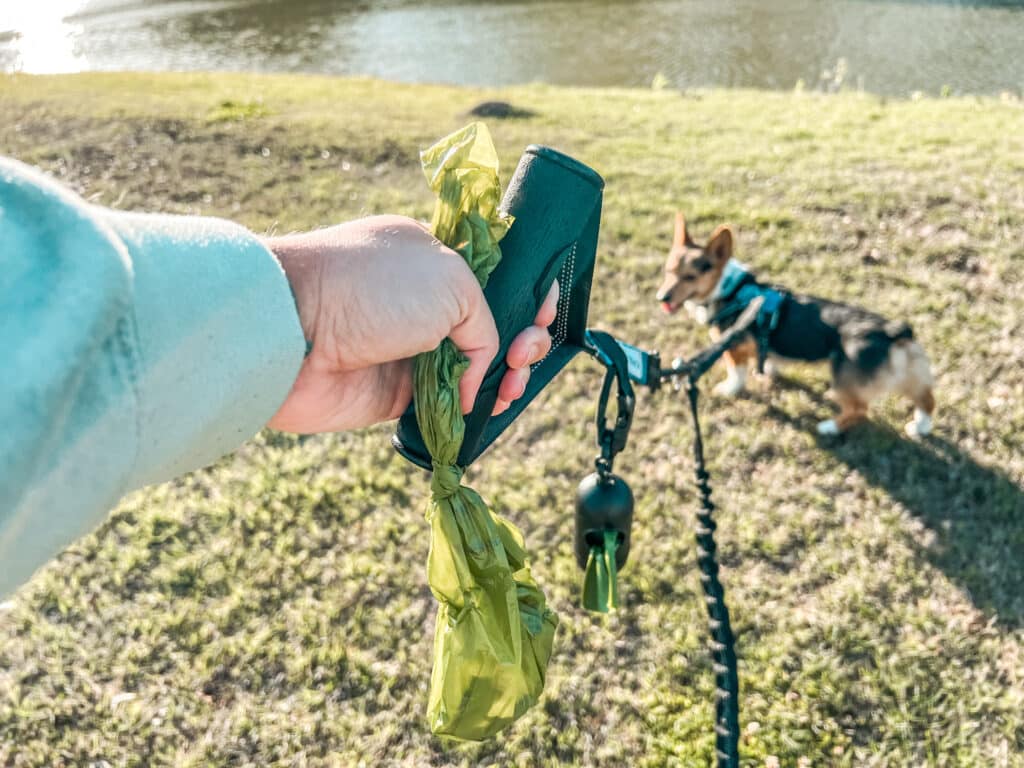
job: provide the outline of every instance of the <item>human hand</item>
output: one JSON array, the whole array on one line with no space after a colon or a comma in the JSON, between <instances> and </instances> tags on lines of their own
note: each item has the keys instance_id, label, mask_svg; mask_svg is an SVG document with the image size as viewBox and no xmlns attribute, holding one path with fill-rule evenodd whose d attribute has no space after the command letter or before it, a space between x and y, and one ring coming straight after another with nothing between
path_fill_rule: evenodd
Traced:
<instances>
[{"instance_id":1,"label":"human hand","mask_svg":"<svg viewBox=\"0 0 1024 768\"><path fill-rule=\"evenodd\" d=\"M478 282L461 256L439 243L420 223L400 216L376 216L309 233L273 238L266 243L282 264L294 294L303 332L312 346L289 395L267 426L286 431L310 433L350 429L400 417L412 399L412 356L435 348L447 336L469 358L469 367L460 380L460 397L464 414L470 411L488 367L499 349L498 334ZM547 328L555 318L559 288L556 282L532 324L513 340L505 360L510 368L502 380L494 413L500 413L525 391L531 364L545 357L552 343Z\"/></svg>"}]
</instances>

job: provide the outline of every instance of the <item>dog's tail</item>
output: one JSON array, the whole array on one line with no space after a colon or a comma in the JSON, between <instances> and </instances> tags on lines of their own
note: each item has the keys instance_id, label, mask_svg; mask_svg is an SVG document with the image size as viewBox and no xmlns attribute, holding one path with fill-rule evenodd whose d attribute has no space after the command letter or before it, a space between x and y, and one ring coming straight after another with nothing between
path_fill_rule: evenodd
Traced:
<instances>
[{"instance_id":1,"label":"dog's tail","mask_svg":"<svg viewBox=\"0 0 1024 768\"><path fill-rule=\"evenodd\" d=\"M851 361L863 374L870 374L877 370L889 359L890 353L894 347L914 344L913 332L909 324L901 321L887 321L879 322L869 329L853 335L845 340L841 346L841 357L834 360L833 365L839 365L843 359Z\"/></svg>"}]
</instances>

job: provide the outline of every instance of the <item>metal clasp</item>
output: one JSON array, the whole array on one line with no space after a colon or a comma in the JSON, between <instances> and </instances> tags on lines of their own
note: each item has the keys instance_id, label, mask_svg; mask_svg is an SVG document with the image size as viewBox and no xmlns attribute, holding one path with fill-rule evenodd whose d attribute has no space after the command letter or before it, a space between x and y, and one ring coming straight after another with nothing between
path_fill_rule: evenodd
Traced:
<instances>
[{"instance_id":1,"label":"metal clasp","mask_svg":"<svg viewBox=\"0 0 1024 768\"><path fill-rule=\"evenodd\" d=\"M636 399L630 379L630 367L625 352L613 336L604 332L588 329L585 338L588 351L607 368L598 403L596 422L597 430L597 441L601 452L596 461L598 472L603 475L611 472L615 456L625 448L632 423ZM616 383L616 412L613 426L608 425L608 407L613 383Z\"/></svg>"}]
</instances>

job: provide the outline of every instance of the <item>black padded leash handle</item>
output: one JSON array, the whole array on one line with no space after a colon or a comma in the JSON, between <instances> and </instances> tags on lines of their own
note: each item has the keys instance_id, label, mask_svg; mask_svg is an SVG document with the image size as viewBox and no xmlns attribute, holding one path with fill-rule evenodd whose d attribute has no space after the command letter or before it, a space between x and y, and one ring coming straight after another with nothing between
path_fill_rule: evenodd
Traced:
<instances>
[{"instance_id":1,"label":"black padded leash handle","mask_svg":"<svg viewBox=\"0 0 1024 768\"><path fill-rule=\"evenodd\" d=\"M596 251L604 180L594 170L566 155L546 147L530 146L524 153L506 191L501 208L516 219L501 244L502 259L490 277L484 292L499 333L500 347L487 372L472 412L465 416L465 435L457 463L465 468L494 441L575 355L584 349L584 336ZM508 369L505 358L515 336L531 325L554 280L561 284L556 320L552 327L553 345L548 357L531 367L531 375L525 392L502 415L491 417L501 379ZM410 406L400 420L392 443L407 459L429 470L431 462L416 421L414 406Z\"/></svg>"}]
</instances>

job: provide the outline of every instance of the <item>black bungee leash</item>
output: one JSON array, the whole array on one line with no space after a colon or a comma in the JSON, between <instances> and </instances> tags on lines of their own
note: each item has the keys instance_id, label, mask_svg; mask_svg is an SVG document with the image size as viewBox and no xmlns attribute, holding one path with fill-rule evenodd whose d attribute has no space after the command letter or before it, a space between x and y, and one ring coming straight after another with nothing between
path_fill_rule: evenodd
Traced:
<instances>
[{"instance_id":1,"label":"black bungee leash","mask_svg":"<svg viewBox=\"0 0 1024 768\"><path fill-rule=\"evenodd\" d=\"M762 299L754 300L719 340L688 361L677 357L668 369L661 368L659 355L622 342L604 332L587 330L591 355L607 368L600 396L596 421L600 453L596 460L597 471L583 480L577 494L575 551L579 565L587 568L583 605L597 611L616 607L612 604L588 604L591 565L603 543L613 540L607 534L613 532L619 547L614 550L616 570L624 565L628 554L634 500L625 481L611 472L615 455L626 446L635 403L631 381L656 391L668 380L686 391L692 423L695 484L699 494L696 531L697 559L711 639L709 644L716 684L714 724L717 768L739 768L739 686L735 642L717 560L715 511L699 419L699 380L723 354L749 332L758 319ZM617 412L614 426L608 427L606 412L612 380L617 382ZM617 595L613 572L610 586L602 592Z\"/></svg>"}]
</instances>

